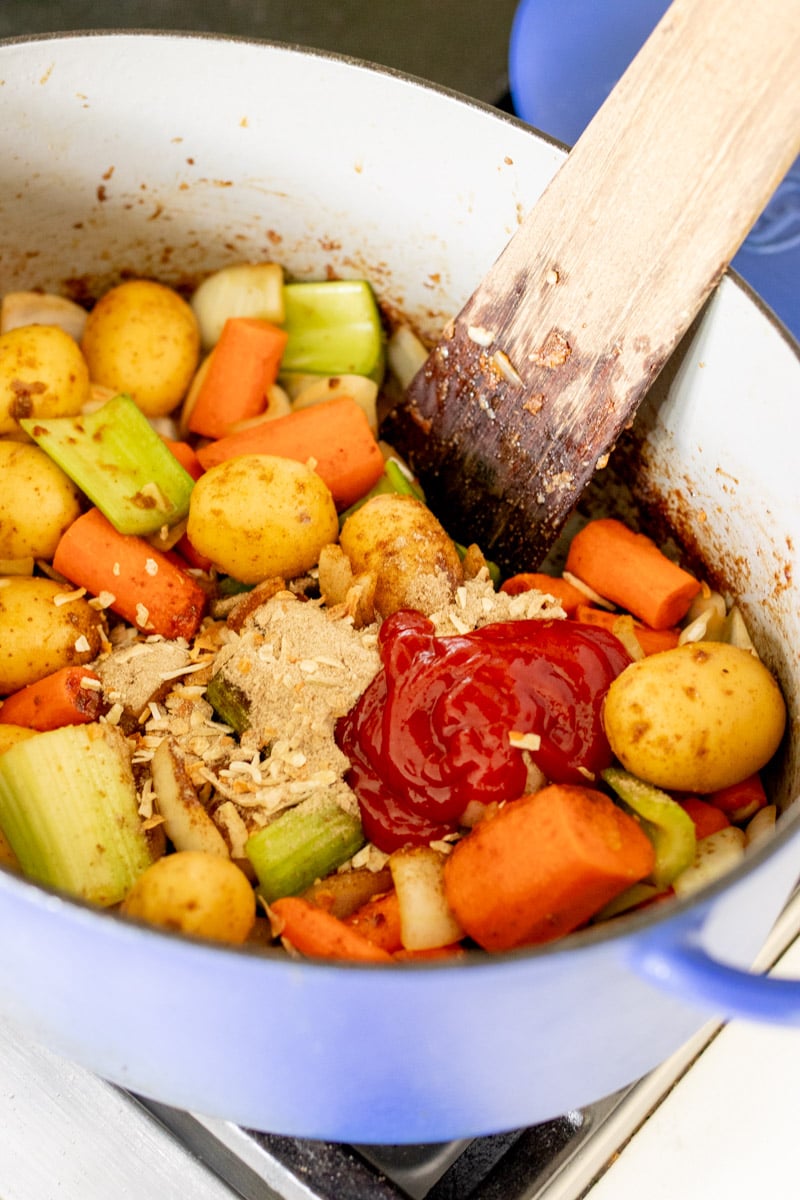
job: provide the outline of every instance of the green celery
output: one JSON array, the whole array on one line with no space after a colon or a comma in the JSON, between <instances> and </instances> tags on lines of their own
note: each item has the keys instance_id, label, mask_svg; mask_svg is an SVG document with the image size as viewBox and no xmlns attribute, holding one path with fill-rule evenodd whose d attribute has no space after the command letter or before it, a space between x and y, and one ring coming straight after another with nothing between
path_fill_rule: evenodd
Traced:
<instances>
[{"instance_id":1,"label":"green celery","mask_svg":"<svg viewBox=\"0 0 800 1200\"><path fill-rule=\"evenodd\" d=\"M390 457L386 461L384 470L396 493L410 495L419 500L425 502L424 492L417 482L410 478L398 460Z\"/></svg>"},{"instance_id":2,"label":"green celery","mask_svg":"<svg viewBox=\"0 0 800 1200\"><path fill-rule=\"evenodd\" d=\"M602 777L628 809L638 817L645 832L653 843L656 855L655 865L649 880L659 891L670 886L674 879L695 860L696 838L694 822L685 810L665 792L639 779L621 768L609 768L602 772Z\"/></svg>"},{"instance_id":3,"label":"green celery","mask_svg":"<svg viewBox=\"0 0 800 1200\"><path fill-rule=\"evenodd\" d=\"M366 843L359 818L344 811L335 800L308 801L286 811L269 825L251 836L246 843L245 850L258 878L260 892L268 904L283 896L298 894L342 865Z\"/></svg>"},{"instance_id":4,"label":"green celery","mask_svg":"<svg viewBox=\"0 0 800 1200\"><path fill-rule=\"evenodd\" d=\"M119 730L109 724L95 723L67 726L20 741L0 755L0 823L24 874L40 882L105 907L120 902L136 879L152 862L151 850L138 813L137 798L127 742Z\"/></svg>"},{"instance_id":5,"label":"green celery","mask_svg":"<svg viewBox=\"0 0 800 1200\"><path fill-rule=\"evenodd\" d=\"M93 412L72 417L32 418L19 421L23 428L62 469L121 533L145 536L158 532L162 527L173 525L187 516L193 481L130 397L120 394Z\"/></svg>"},{"instance_id":6,"label":"green celery","mask_svg":"<svg viewBox=\"0 0 800 1200\"><path fill-rule=\"evenodd\" d=\"M206 689L206 698L219 718L240 735L250 727L249 702L244 692L234 684L220 671L211 678Z\"/></svg>"},{"instance_id":7,"label":"green celery","mask_svg":"<svg viewBox=\"0 0 800 1200\"><path fill-rule=\"evenodd\" d=\"M372 289L365 280L331 280L318 282L288 284L284 286L285 329L289 336L281 366L282 374L305 373L327 375L355 374L367 376L380 385L385 371L385 338L380 314Z\"/></svg>"},{"instance_id":8,"label":"green celery","mask_svg":"<svg viewBox=\"0 0 800 1200\"><path fill-rule=\"evenodd\" d=\"M405 494L410 495L424 502L424 495L419 487L408 478L396 460L390 458L386 460L384 472L370 490L358 500L339 514L339 523L341 527L350 515L354 513L375 496L383 494Z\"/></svg>"},{"instance_id":9,"label":"green celery","mask_svg":"<svg viewBox=\"0 0 800 1200\"><path fill-rule=\"evenodd\" d=\"M253 589L254 585L243 583L230 576L219 576L217 583L217 592L219 596L226 598L247 593Z\"/></svg>"}]
</instances>

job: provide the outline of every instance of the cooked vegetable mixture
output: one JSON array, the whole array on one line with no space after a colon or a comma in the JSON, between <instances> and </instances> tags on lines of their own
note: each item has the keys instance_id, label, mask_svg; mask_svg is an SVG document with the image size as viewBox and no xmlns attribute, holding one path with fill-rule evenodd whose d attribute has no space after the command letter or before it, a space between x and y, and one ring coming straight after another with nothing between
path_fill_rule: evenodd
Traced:
<instances>
[{"instance_id":1,"label":"cooked vegetable mixture","mask_svg":"<svg viewBox=\"0 0 800 1200\"><path fill-rule=\"evenodd\" d=\"M113 288L88 312L63 297L23 293L5 295L0 312L0 823L0 864L42 883L147 923L199 937L317 957L389 963L535 945L645 905L691 893L734 865L776 822L760 776L782 741L787 716L778 685L753 649L739 611L645 537L614 519L589 520L573 538L560 577L533 572L502 580L478 547L454 544L403 463L378 437L378 402L388 378L405 387L426 353L407 326L388 331L365 281L287 282L277 263L237 264L210 275L188 300L160 282L132 279Z\"/></svg>"}]
</instances>

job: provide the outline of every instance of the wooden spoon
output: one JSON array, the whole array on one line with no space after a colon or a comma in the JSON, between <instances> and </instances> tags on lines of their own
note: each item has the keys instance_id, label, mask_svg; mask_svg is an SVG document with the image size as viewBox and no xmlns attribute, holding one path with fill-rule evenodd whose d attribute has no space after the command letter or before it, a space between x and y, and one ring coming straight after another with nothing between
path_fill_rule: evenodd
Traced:
<instances>
[{"instance_id":1,"label":"wooden spoon","mask_svg":"<svg viewBox=\"0 0 800 1200\"><path fill-rule=\"evenodd\" d=\"M382 436L410 460L435 511L443 514L455 539L479 544L486 555L510 570L533 570L544 556L581 493L714 287L800 149L800 2L790 0L675 0L520 228L429 357L404 398L383 423Z\"/></svg>"}]
</instances>

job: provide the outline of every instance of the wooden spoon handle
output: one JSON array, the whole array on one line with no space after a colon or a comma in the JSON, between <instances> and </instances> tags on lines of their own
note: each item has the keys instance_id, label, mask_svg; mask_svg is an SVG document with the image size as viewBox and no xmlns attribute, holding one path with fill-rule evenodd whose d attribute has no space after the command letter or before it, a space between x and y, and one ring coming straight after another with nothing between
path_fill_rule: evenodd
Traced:
<instances>
[{"instance_id":1,"label":"wooden spoon handle","mask_svg":"<svg viewBox=\"0 0 800 1200\"><path fill-rule=\"evenodd\" d=\"M590 478L726 268L800 149L800 2L794 0L676 0L413 383L406 400L389 416L383 435L410 458L436 506L453 517L457 540L478 540L485 552L512 569L531 568L543 557Z\"/></svg>"}]
</instances>

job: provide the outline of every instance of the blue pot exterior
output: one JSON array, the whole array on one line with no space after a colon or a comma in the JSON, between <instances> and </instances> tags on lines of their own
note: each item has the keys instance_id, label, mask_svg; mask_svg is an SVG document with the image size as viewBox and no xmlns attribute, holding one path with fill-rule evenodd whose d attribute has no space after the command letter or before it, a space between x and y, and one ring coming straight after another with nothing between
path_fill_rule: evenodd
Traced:
<instances>
[{"instance_id":1,"label":"blue pot exterior","mask_svg":"<svg viewBox=\"0 0 800 1200\"><path fill-rule=\"evenodd\" d=\"M48 1046L125 1087L166 1103L272 1132L341 1141L415 1143L496 1132L546 1119L606 1096L653 1069L702 1026L715 1009L686 1003L636 973L635 965L648 947L703 940L709 953L725 955L742 968L748 967L794 881L798 838L714 899L677 910L670 918L612 936L601 930L549 950L458 966L384 967L332 966L222 949L146 930L50 895L7 875L0 876L4 965L2 1012Z\"/></svg>"}]
</instances>

